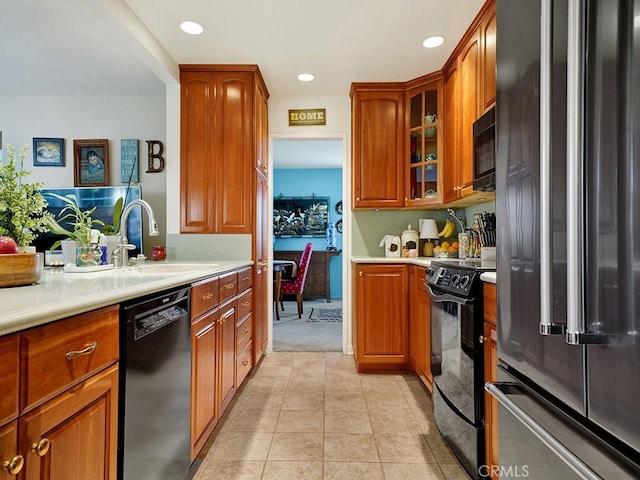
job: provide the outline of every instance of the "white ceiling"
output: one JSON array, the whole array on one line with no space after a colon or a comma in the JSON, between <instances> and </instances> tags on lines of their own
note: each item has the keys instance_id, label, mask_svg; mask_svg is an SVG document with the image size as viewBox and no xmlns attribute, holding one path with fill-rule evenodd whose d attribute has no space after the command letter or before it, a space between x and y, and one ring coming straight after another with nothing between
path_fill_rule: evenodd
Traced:
<instances>
[{"instance_id":1,"label":"white ceiling","mask_svg":"<svg viewBox=\"0 0 640 480\"><path fill-rule=\"evenodd\" d=\"M180 63L218 63L259 64L271 96L347 96L351 82L388 81L406 81L441 68L465 30L482 6L484 0L111 0L0 0L0 94L54 95L85 94L164 94L166 83L178 83ZM282 154L289 158L305 156L309 165L314 161L304 144L282 146ZM206 29L201 36L188 36L178 28L182 20L196 20ZM421 46L422 39L431 34L443 34L447 40L441 48L428 50ZM302 72L314 73L316 80L308 83L298 82L296 75ZM316 141L316 147L329 146L336 142ZM304 153L291 153L301 146Z\"/></svg>"}]
</instances>

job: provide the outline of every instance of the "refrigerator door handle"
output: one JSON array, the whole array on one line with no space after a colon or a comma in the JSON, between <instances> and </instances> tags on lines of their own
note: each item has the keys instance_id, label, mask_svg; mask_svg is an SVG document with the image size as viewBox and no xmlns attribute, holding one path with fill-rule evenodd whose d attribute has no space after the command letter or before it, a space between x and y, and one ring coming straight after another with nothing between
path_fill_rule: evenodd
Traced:
<instances>
[{"instance_id":1,"label":"refrigerator door handle","mask_svg":"<svg viewBox=\"0 0 640 480\"><path fill-rule=\"evenodd\" d=\"M552 241L552 179L551 130L552 126L551 103L551 74L553 57L552 52L552 0L541 0L541 30L540 89L540 290L541 312L539 331L540 335L561 335L565 333L566 324L553 322L553 310Z\"/></svg>"},{"instance_id":2,"label":"refrigerator door handle","mask_svg":"<svg viewBox=\"0 0 640 480\"><path fill-rule=\"evenodd\" d=\"M584 0L569 0L568 5L567 89L567 176L566 184L567 206L567 316L566 343L570 345L627 345L636 343L636 332L611 333L588 332L585 327L584 296L584 240L585 236L584 215L584 193L583 184L584 174L583 163L584 123L584 50L583 43L585 7Z\"/></svg>"},{"instance_id":3,"label":"refrigerator door handle","mask_svg":"<svg viewBox=\"0 0 640 480\"><path fill-rule=\"evenodd\" d=\"M503 390L509 391L511 384L498 382L494 383L485 383L485 390L490 394L520 422L530 431L556 455L567 465L582 478L588 480L601 480L601 477L598 475L568 449L550 433L538 423L504 393Z\"/></svg>"}]
</instances>

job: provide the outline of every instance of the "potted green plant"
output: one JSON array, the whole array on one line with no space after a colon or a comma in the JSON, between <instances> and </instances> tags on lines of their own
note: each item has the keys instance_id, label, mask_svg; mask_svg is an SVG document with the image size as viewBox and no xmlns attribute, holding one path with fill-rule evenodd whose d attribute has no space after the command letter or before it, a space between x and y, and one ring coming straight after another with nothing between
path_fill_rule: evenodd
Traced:
<instances>
[{"instance_id":1,"label":"potted green plant","mask_svg":"<svg viewBox=\"0 0 640 480\"><path fill-rule=\"evenodd\" d=\"M120 230L120 224L124 201L123 197L119 197L114 204L112 220L112 224L104 224L101 229L101 233L102 233L106 236L116 235Z\"/></svg>"},{"instance_id":2,"label":"potted green plant","mask_svg":"<svg viewBox=\"0 0 640 480\"><path fill-rule=\"evenodd\" d=\"M99 232L94 226L101 227L105 225L101 220L93 219L92 215L96 207L84 211L79 207L76 195L70 194L63 196L53 193L47 193L51 196L60 200L66 204L60 212L57 220L52 217L48 217L46 221L48 228L52 233L65 236L70 240L74 240L76 245L76 264L79 266L92 266L100 263L101 252L97 245L98 241ZM73 226L73 231L63 227L60 222L65 222ZM51 248L53 250L61 246L62 242L58 239Z\"/></svg>"},{"instance_id":3,"label":"potted green plant","mask_svg":"<svg viewBox=\"0 0 640 480\"><path fill-rule=\"evenodd\" d=\"M7 143L8 158L6 164L0 162L0 236L12 237L19 247L26 248L37 237L39 232L46 232L51 215L46 209L47 203L40 191L44 187L44 182L26 183L22 181L32 173L23 170L24 162L29 148L24 144L19 154L19 162L16 156L16 151L13 145Z\"/></svg>"}]
</instances>

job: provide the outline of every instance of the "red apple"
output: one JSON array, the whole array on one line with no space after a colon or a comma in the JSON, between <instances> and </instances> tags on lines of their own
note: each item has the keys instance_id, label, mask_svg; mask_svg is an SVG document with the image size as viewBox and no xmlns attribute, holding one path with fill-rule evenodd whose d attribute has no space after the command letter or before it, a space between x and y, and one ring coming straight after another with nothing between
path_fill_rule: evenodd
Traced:
<instances>
[{"instance_id":1,"label":"red apple","mask_svg":"<svg viewBox=\"0 0 640 480\"><path fill-rule=\"evenodd\" d=\"M0 254L18 254L18 247L15 241L10 237L6 236L2 236L0 239Z\"/></svg>"}]
</instances>

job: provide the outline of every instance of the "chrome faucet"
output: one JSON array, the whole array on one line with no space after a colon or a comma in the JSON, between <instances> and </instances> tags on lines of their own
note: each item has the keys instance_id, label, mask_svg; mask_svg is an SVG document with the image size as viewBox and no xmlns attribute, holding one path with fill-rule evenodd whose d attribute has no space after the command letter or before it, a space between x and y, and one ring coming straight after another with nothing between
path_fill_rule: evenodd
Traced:
<instances>
[{"instance_id":1,"label":"chrome faucet","mask_svg":"<svg viewBox=\"0 0 640 480\"><path fill-rule=\"evenodd\" d=\"M121 217L120 239L117 247L112 254L112 258L115 268L119 268L128 265L128 250L134 249L135 245L129 244L127 236L127 223L128 217L132 209L138 205L144 207L148 215L149 227L149 236L155 236L160 235L154 213L150 205L145 201L141 199L135 199L126 205L122 212Z\"/></svg>"}]
</instances>

